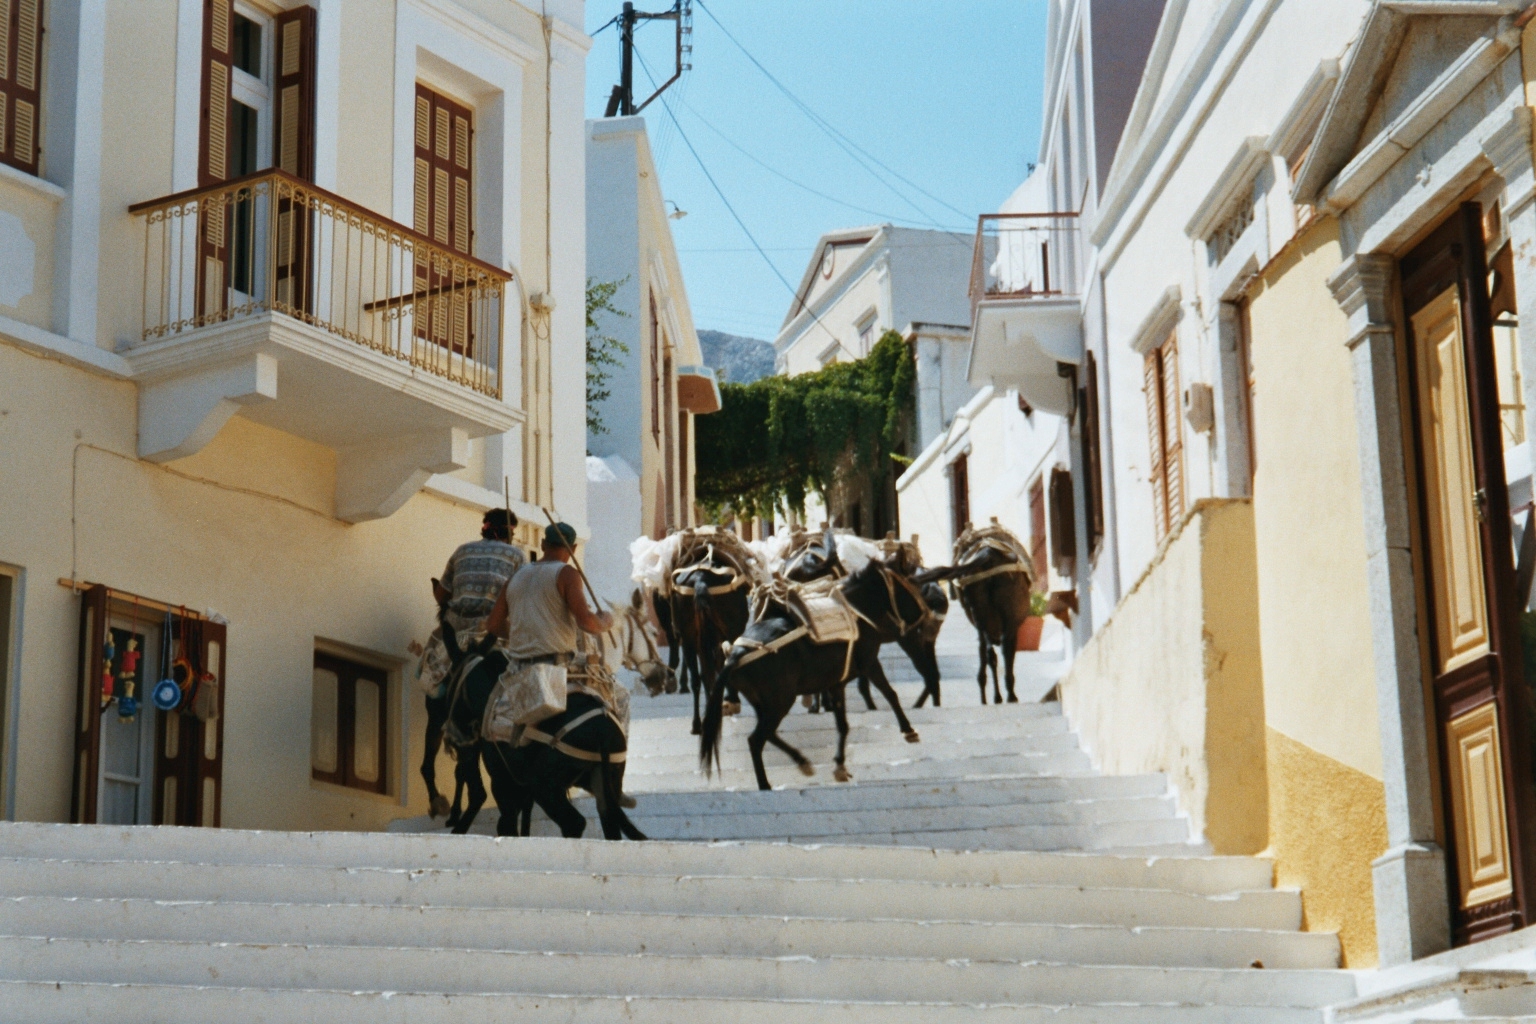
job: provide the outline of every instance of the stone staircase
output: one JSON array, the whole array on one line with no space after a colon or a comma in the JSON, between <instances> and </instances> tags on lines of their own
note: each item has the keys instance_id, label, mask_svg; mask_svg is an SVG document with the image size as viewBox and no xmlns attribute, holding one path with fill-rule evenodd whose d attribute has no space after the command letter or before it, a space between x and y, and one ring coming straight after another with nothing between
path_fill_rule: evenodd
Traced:
<instances>
[{"instance_id":1,"label":"stone staircase","mask_svg":"<svg viewBox=\"0 0 1536 1024\"><path fill-rule=\"evenodd\" d=\"M779 791L741 790L749 716L728 723L725 779L699 776L684 699L637 700L629 775L641 829L675 841L640 843L450 836L428 821L399 822L391 833L293 833L0 823L0 1021L207 1020L462 1024L496 1021L860 1024L1323 1024L1327 1005L1358 998L1355 976L1339 970L1335 936L1301 931L1301 894L1273 887L1271 864L1256 858L1212 857L1190 837L1161 777L1098 777L1052 704L978 707L963 683L949 685L947 706L914 714L923 742L903 743L888 709L852 713L851 784L830 782L832 718L795 711L784 730L822 769L807 780L775 752L769 769ZM891 666L908 705L918 685Z\"/></svg>"}]
</instances>

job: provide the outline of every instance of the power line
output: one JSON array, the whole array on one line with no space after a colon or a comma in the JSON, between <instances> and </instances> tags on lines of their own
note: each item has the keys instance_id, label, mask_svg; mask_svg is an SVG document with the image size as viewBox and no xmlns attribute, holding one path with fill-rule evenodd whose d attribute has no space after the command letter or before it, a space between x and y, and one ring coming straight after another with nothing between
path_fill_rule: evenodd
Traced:
<instances>
[{"instance_id":1,"label":"power line","mask_svg":"<svg viewBox=\"0 0 1536 1024\"><path fill-rule=\"evenodd\" d=\"M894 177L925 196L964 218L969 219L971 215L929 192L888 166L833 126L802 101L763 65L720 21L702 0L696 0L699 7L763 75L816 125L829 135L846 150L849 146ZM890 189L920 212L927 214L917 204L881 179Z\"/></svg>"},{"instance_id":2,"label":"power line","mask_svg":"<svg viewBox=\"0 0 1536 1024\"><path fill-rule=\"evenodd\" d=\"M753 247L799 305L800 309L810 314L815 323L823 329L834 341L839 340L805 302L797 290L785 277L758 242L716 181L680 124L667 100L661 99L663 107L677 129L678 135L694 158L701 171Z\"/></svg>"}]
</instances>

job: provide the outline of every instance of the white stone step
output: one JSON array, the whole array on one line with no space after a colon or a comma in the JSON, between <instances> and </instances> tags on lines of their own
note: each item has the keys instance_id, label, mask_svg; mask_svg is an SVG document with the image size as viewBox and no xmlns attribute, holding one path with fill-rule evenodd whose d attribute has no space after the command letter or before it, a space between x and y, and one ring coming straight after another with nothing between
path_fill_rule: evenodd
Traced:
<instances>
[{"instance_id":1,"label":"white stone step","mask_svg":"<svg viewBox=\"0 0 1536 1024\"><path fill-rule=\"evenodd\" d=\"M1077 737L1069 732L1042 736L983 737L968 741L960 739L931 740L926 737L919 743L908 743L899 734L879 741L849 742L845 749L847 762L885 763L915 759L962 763L981 757L1070 755L1079 752ZM700 756L696 740L693 749L685 752L661 753L639 741L631 741L627 771L646 774L691 772L698 767ZM836 757L836 732L827 732L780 736L814 762L830 762ZM746 736L723 738L720 754L721 764L727 767L750 768L751 762Z\"/></svg>"},{"instance_id":2,"label":"white stone step","mask_svg":"<svg viewBox=\"0 0 1536 1024\"><path fill-rule=\"evenodd\" d=\"M925 743L958 742L1009 739L1034 740L1071 734L1065 717L1058 715L989 714L970 721L947 717L949 709L943 709L946 718L912 722ZM642 752L649 755L678 754L699 755L699 737L690 734L690 717L649 719L633 722L630 734L631 753ZM832 744L836 739L835 718L830 714L793 713L780 724L779 734L797 746L809 743ZM905 742L894 715L866 712L850 716L849 744L888 743ZM722 738L745 738L755 729L756 719L749 711L723 719Z\"/></svg>"},{"instance_id":3,"label":"white stone step","mask_svg":"<svg viewBox=\"0 0 1536 1024\"><path fill-rule=\"evenodd\" d=\"M173 861L217 865L349 866L407 870L427 866L450 871L623 873L627 875L816 878L842 878L970 884L1073 886L1171 891L1207 896L1271 888L1273 863L1259 858L1203 856L1149 858L1098 854L903 850L848 846L826 847L757 843L610 843L599 840L527 839L351 832L304 833L140 826L86 826L0 821L0 858L59 860Z\"/></svg>"},{"instance_id":4,"label":"white stone step","mask_svg":"<svg viewBox=\"0 0 1536 1024\"><path fill-rule=\"evenodd\" d=\"M1037 923L1288 929L1300 927L1300 900L1297 892L1271 889L1206 896L1159 890L1098 888L1064 885L983 885L859 878L849 879L679 875L593 874L570 871L527 872L486 870L398 869L284 865L280 866L106 861L0 859L0 892L10 895L159 899L319 902L586 909L595 912L681 913L861 917L889 917L896 907L904 917Z\"/></svg>"},{"instance_id":5,"label":"white stone step","mask_svg":"<svg viewBox=\"0 0 1536 1024\"><path fill-rule=\"evenodd\" d=\"M470 992L452 996L385 990L305 990L227 987L0 982L0 1005L12 1007L19 1018L38 1024L73 1024L85 1020L110 1020L115 1024L147 1024L171 1019L258 1022L325 1020L327 1024L502 1024L510 1020L555 1024L675 1024L702 1020L717 1024L835 1024L1162 1024L1322 1024L1320 1010L1296 1007L1236 1007L1206 1004L1045 1005L864 1002L841 1000L784 1002L779 1000L610 997Z\"/></svg>"},{"instance_id":6,"label":"white stone step","mask_svg":"<svg viewBox=\"0 0 1536 1024\"><path fill-rule=\"evenodd\" d=\"M762 999L840 999L908 1002L1173 1003L1210 1002L1240 1006L1318 1006L1354 992L1348 976L1332 971L1223 970L846 956L734 957L568 953L513 949L438 949L393 947L153 940L93 940L0 936L0 976L7 979L193 985L210 982L238 986L397 989L420 992L511 991L557 992L567 995L728 997Z\"/></svg>"},{"instance_id":7,"label":"white stone step","mask_svg":"<svg viewBox=\"0 0 1536 1024\"><path fill-rule=\"evenodd\" d=\"M963 758L927 757L919 744L907 747L906 756L883 761L864 761L850 752L846 766L855 779L863 781L912 780L980 780L1002 776L1067 776L1091 774L1089 755L1081 751L1046 754L1001 754ZM750 768L722 758L723 768L706 777L702 769L647 771L645 764L625 770L625 791L633 793L703 789L756 788L756 776ZM817 775L805 776L783 752L769 746L764 752L764 764L771 786L789 788L836 783L830 756L819 762L811 760Z\"/></svg>"},{"instance_id":8,"label":"white stone step","mask_svg":"<svg viewBox=\"0 0 1536 1024\"><path fill-rule=\"evenodd\" d=\"M0 934L95 939L148 939L318 945L376 945L497 949L515 941L519 948L562 952L585 951L617 955L848 956L1034 961L1083 964L1248 969L1256 960L1269 969L1325 969L1337 966L1338 944L1333 935L1291 931L929 921L661 914L591 914L581 909L453 908L351 904L316 904L83 899L74 897L0 897Z\"/></svg>"}]
</instances>

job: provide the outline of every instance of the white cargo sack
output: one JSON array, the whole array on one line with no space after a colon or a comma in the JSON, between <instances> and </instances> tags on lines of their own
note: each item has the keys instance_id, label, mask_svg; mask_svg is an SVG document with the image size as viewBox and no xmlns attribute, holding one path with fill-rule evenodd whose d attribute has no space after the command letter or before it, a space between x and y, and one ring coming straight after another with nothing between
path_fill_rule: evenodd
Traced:
<instances>
[{"instance_id":1,"label":"white cargo sack","mask_svg":"<svg viewBox=\"0 0 1536 1024\"><path fill-rule=\"evenodd\" d=\"M510 662L499 679L487 705L481 731L483 738L498 742L510 742L515 726L541 721L566 709L567 683L565 667L546 663L521 663L514 660Z\"/></svg>"}]
</instances>

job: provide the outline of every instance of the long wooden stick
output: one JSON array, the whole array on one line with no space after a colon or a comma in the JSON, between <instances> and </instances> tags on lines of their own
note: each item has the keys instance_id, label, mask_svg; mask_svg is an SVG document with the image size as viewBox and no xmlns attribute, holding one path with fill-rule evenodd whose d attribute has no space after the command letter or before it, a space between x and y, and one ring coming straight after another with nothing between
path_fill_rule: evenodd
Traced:
<instances>
[{"instance_id":1,"label":"long wooden stick","mask_svg":"<svg viewBox=\"0 0 1536 1024\"><path fill-rule=\"evenodd\" d=\"M570 552L572 565L576 568L593 601L594 607L597 612L602 612L604 609L600 600L578 561L574 548L565 538L563 532L559 530L557 522L549 510L540 506L541 510L549 520L551 526L556 527L554 532L560 539L563 546Z\"/></svg>"}]
</instances>

